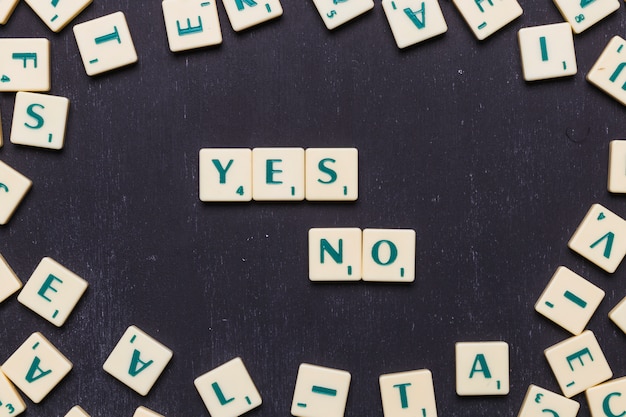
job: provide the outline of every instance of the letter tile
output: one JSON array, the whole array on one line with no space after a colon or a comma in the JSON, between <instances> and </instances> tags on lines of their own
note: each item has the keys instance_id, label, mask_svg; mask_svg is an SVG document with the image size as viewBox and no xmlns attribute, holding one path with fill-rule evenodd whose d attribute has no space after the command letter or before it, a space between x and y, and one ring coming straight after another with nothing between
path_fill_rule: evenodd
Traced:
<instances>
[{"instance_id":1,"label":"letter tile","mask_svg":"<svg viewBox=\"0 0 626 417\"><path fill-rule=\"evenodd\" d=\"M609 192L614 193L626 193L626 140L614 140L609 143L608 183L607 187Z\"/></svg>"},{"instance_id":2,"label":"letter tile","mask_svg":"<svg viewBox=\"0 0 626 417\"><path fill-rule=\"evenodd\" d=\"M459 396L494 395L505 395L509 393L509 354L508 343L501 341L489 341L485 342L457 342L455 346L456 368L456 391Z\"/></svg>"},{"instance_id":3,"label":"letter tile","mask_svg":"<svg viewBox=\"0 0 626 417\"><path fill-rule=\"evenodd\" d=\"M305 196L305 157L303 148L253 148L252 153L252 165L253 199L259 201L303 201Z\"/></svg>"},{"instance_id":4,"label":"letter tile","mask_svg":"<svg viewBox=\"0 0 626 417\"><path fill-rule=\"evenodd\" d=\"M306 199L310 201L355 201L358 197L358 150L354 148L309 148L305 150L306 182Z\"/></svg>"},{"instance_id":5,"label":"letter tile","mask_svg":"<svg viewBox=\"0 0 626 417\"><path fill-rule=\"evenodd\" d=\"M309 277L311 281L361 281L362 249L362 231L358 228L311 228L309 232Z\"/></svg>"},{"instance_id":6,"label":"letter tile","mask_svg":"<svg viewBox=\"0 0 626 417\"><path fill-rule=\"evenodd\" d=\"M620 103L626 106L626 40L618 36L614 36L609 42L602 53L589 72L586 77L589 82L611 96Z\"/></svg>"},{"instance_id":7,"label":"letter tile","mask_svg":"<svg viewBox=\"0 0 626 417\"><path fill-rule=\"evenodd\" d=\"M523 11L517 0L503 0L499 1L487 0L452 0L478 40L482 40L491 35L522 15Z\"/></svg>"},{"instance_id":8,"label":"letter tile","mask_svg":"<svg viewBox=\"0 0 626 417\"><path fill-rule=\"evenodd\" d=\"M564 18L572 26L574 33L578 34L584 31L617 10L620 6L619 0L554 0L554 2Z\"/></svg>"},{"instance_id":9,"label":"letter tile","mask_svg":"<svg viewBox=\"0 0 626 417\"><path fill-rule=\"evenodd\" d=\"M22 283L8 263L4 257L0 253L0 304L4 301L9 297L16 292L22 287Z\"/></svg>"},{"instance_id":10,"label":"letter tile","mask_svg":"<svg viewBox=\"0 0 626 417\"><path fill-rule=\"evenodd\" d=\"M145 407L141 406L139 407L138 407L133 415L133 417L165 417Z\"/></svg>"},{"instance_id":11,"label":"letter tile","mask_svg":"<svg viewBox=\"0 0 626 417\"><path fill-rule=\"evenodd\" d=\"M611 320L626 334L626 297L624 297L609 313L608 315Z\"/></svg>"},{"instance_id":12,"label":"letter tile","mask_svg":"<svg viewBox=\"0 0 626 417\"><path fill-rule=\"evenodd\" d=\"M558 23L546 25L522 28L518 33L518 38L521 56L523 75L526 81L542 80L573 75L577 73L577 67L572 29L568 23Z\"/></svg>"},{"instance_id":13,"label":"letter tile","mask_svg":"<svg viewBox=\"0 0 626 417\"><path fill-rule=\"evenodd\" d=\"M217 45L222 43L222 34L215 0L166 0L162 2L162 6L169 46L172 52L177 52L200 48L208 46Z\"/></svg>"},{"instance_id":14,"label":"letter tile","mask_svg":"<svg viewBox=\"0 0 626 417\"><path fill-rule=\"evenodd\" d=\"M331 30L346 23L372 9L375 6L373 0L313 0L314 3L327 29Z\"/></svg>"},{"instance_id":15,"label":"letter tile","mask_svg":"<svg viewBox=\"0 0 626 417\"><path fill-rule=\"evenodd\" d=\"M432 374L429 370L424 369L412 371L381 375L379 379L384 417L437 417L437 413Z\"/></svg>"},{"instance_id":16,"label":"letter tile","mask_svg":"<svg viewBox=\"0 0 626 417\"><path fill-rule=\"evenodd\" d=\"M90 416L84 409L77 405L76 405L64 416L67 417L90 417Z\"/></svg>"},{"instance_id":17,"label":"letter tile","mask_svg":"<svg viewBox=\"0 0 626 417\"><path fill-rule=\"evenodd\" d=\"M0 40L0 92L14 92L21 91L44 92L50 90L50 43L48 39L42 38L5 38Z\"/></svg>"},{"instance_id":18,"label":"letter tile","mask_svg":"<svg viewBox=\"0 0 626 417\"><path fill-rule=\"evenodd\" d=\"M343 417L345 410L351 377L350 373L346 371L329 368L304 363L299 366L291 409L291 415L298 417Z\"/></svg>"},{"instance_id":19,"label":"letter tile","mask_svg":"<svg viewBox=\"0 0 626 417\"><path fill-rule=\"evenodd\" d=\"M8 223L13 214L27 193L31 189L32 181L5 163L0 160L0 225L4 225Z\"/></svg>"},{"instance_id":20,"label":"letter tile","mask_svg":"<svg viewBox=\"0 0 626 417\"><path fill-rule=\"evenodd\" d=\"M54 32L60 32L64 27L84 10L87 6L91 4L93 0L25 0L26 2L46 25Z\"/></svg>"},{"instance_id":21,"label":"letter tile","mask_svg":"<svg viewBox=\"0 0 626 417\"><path fill-rule=\"evenodd\" d=\"M397 282L413 282L415 278L416 240L415 231L410 229L364 229L362 236L363 247L362 260L362 277L364 281Z\"/></svg>"},{"instance_id":22,"label":"letter tile","mask_svg":"<svg viewBox=\"0 0 626 417\"><path fill-rule=\"evenodd\" d=\"M20 0L0 0L0 25L3 25L7 23L19 1Z\"/></svg>"},{"instance_id":23,"label":"letter tile","mask_svg":"<svg viewBox=\"0 0 626 417\"><path fill-rule=\"evenodd\" d=\"M69 102L67 98L38 93L18 92L16 95L10 141L15 144L53 149L57 150L62 149L64 145L66 126L69 109Z\"/></svg>"},{"instance_id":24,"label":"letter tile","mask_svg":"<svg viewBox=\"0 0 626 417\"><path fill-rule=\"evenodd\" d=\"M408 47L442 34L446 32L448 28L439 4L438 0L383 0L382 5L397 45L400 49Z\"/></svg>"},{"instance_id":25,"label":"letter tile","mask_svg":"<svg viewBox=\"0 0 626 417\"><path fill-rule=\"evenodd\" d=\"M252 200L252 153L251 149L206 148L199 151L199 197L201 201L210 202L246 202Z\"/></svg>"},{"instance_id":26,"label":"letter tile","mask_svg":"<svg viewBox=\"0 0 626 417\"><path fill-rule=\"evenodd\" d=\"M282 16L283 10L279 0L222 0L232 27L234 31L240 31L276 18Z\"/></svg>"},{"instance_id":27,"label":"letter tile","mask_svg":"<svg viewBox=\"0 0 626 417\"><path fill-rule=\"evenodd\" d=\"M580 407L580 403L535 385L530 385L528 389L517 417L532 417L543 416L547 417L551 416L568 417L576 417Z\"/></svg>"},{"instance_id":28,"label":"letter tile","mask_svg":"<svg viewBox=\"0 0 626 417\"><path fill-rule=\"evenodd\" d=\"M590 411L592 417L616 417L626 415L626 377L618 378L590 388L585 392Z\"/></svg>"},{"instance_id":29,"label":"letter tile","mask_svg":"<svg viewBox=\"0 0 626 417\"><path fill-rule=\"evenodd\" d=\"M3 145L3 141L2 126L2 118L0 113L0 149Z\"/></svg>"},{"instance_id":30,"label":"letter tile","mask_svg":"<svg viewBox=\"0 0 626 417\"><path fill-rule=\"evenodd\" d=\"M0 417L11 417L16 416L22 413L26 410L26 406L22 398L9 380L1 370L0 372Z\"/></svg>"}]
</instances>

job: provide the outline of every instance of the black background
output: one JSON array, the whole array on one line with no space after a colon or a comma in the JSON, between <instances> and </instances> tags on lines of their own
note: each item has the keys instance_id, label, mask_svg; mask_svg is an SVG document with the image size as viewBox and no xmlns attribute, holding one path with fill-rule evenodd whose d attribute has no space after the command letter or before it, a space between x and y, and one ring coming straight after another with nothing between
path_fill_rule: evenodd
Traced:
<instances>
[{"instance_id":1,"label":"black background","mask_svg":"<svg viewBox=\"0 0 626 417\"><path fill-rule=\"evenodd\" d=\"M0 228L0 250L24 283L43 257L48 255L87 280L91 285L62 329L57 328L11 298L0 305L0 361L4 361L32 332L40 331L74 363L74 369L39 406L28 401L26 416L62 416L77 403L93 416L130 416L140 404L167 416L208 416L192 379L233 358L241 355L264 400L249 416L288 416L299 363L305 362L347 370L353 375L345 416L383 416L377 377L382 374L424 368L432 370L439 416L516 415L530 382L560 393L542 350L571 335L534 311L533 305L559 264L567 266L607 291L605 298L588 326L596 334L616 377L626 375L626 337L606 315L626 294L624 265L611 276L569 250L566 243L591 205L597 202L626 217L626 197L606 192L608 142L626 135L626 109L583 78L613 35L625 35L625 7L575 38L579 74L569 78L527 84L522 78L517 33L520 28L563 21L550 0L519 0L525 14L483 42L477 41L450 0L440 3L450 30L444 35L403 51L397 49L379 0L373 10L332 32L327 30L311 1L283 0L284 16L241 33L233 33L222 5L218 5L224 39L222 46L174 54L168 49L160 1L97 0L59 34L53 34L23 2L0 32L0 37L46 37L52 41L52 94L70 98L71 104L65 148L60 152L17 146L8 142L15 94L0 94L0 106L5 143L0 158L33 180L33 187L7 226ZM198 151L205 147L259 147L263 146L358 147L360 192L357 203L275 203L211 204L198 201ZM308 280L307 233L313 227L412 228L417 232L416 281L409 285L360 283L315 284ZM135 65L92 78L85 74L71 26L119 10L125 13L140 60ZM125 329L133 323L172 349L175 356L147 397L141 397L100 369ZM503 397L458 397L455 393L454 342L504 340L510 344L510 394ZM579 416L589 416L583 393Z\"/></svg>"}]
</instances>

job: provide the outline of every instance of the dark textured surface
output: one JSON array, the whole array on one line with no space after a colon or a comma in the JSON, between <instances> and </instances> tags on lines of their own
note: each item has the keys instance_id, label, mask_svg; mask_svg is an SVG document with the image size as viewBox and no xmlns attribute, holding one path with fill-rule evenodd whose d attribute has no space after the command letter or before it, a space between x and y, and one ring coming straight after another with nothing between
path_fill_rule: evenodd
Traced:
<instances>
[{"instance_id":1,"label":"dark textured surface","mask_svg":"<svg viewBox=\"0 0 626 417\"><path fill-rule=\"evenodd\" d=\"M626 136L626 109L583 79L610 38L626 33L625 7L575 39L579 73L572 78L529 84L522 79L516 33L522 27L563 21L550 0L520 0L526 14L484 42L475 39L450 1L441 2L449 28L445 35L404 51L397 50L379 1L373 11L333 32L327 31L311 1L283 0L284 17L239 34L233 33L222 6L218 5L225 42L219 47L178 54L168 52L160 1L96 0L73 24L121 10L126 14L139 57L139 64L94 78L86 77L70 26L53 35L23 2L0 32L0 37L48 37L52 48L52 94L69 97L71 105L65 149L55 152L4 143L0 158L32 179L35 185L8 225L0 229L0 251L25 282L41 259L49 255L90 282L89 290L60 330L18 303L15 296L0 305L0 361L4 361L33 331L41 331L75 364L72 372L39 406L28 402L27 416L62 416L78 402L93 416L129 416L142 404L170 417L209 415L191 381L199 375L236 356L242 357L265 403L249 416L288 416L298 365L303 362L349 370L353 377L345 416L382 416L378 378L379 374L424 368L432 370L440 416L515 416L530 382L558 392L558 387L542 352L569 334L533 311L533 305L556 268L564 264L604 289L607 295L588 327L596 333L616 377L626 375L626 338L606 314L626 293L623 265L611 276L570 251L565 245L591 204L597 202L626 217L626 198L606 192L608 141ZM360 150L360 199L355 203L288 203L204 204L198 200L198 152L202 147L355 146ZM310 227L413 228L417 233L417 279L412 285L314 284L308 280L307 232ZM455 395L454 342L502 339L510 344L511 393L504 397L459 398ZM174 358L148 396L142 398L100 369L125 329L133 323L174 350ZM14 94L0 94L3 132L8 143ZM590 416L583 394L579 396L582 417Z\"/></svg>"}]
</instances>

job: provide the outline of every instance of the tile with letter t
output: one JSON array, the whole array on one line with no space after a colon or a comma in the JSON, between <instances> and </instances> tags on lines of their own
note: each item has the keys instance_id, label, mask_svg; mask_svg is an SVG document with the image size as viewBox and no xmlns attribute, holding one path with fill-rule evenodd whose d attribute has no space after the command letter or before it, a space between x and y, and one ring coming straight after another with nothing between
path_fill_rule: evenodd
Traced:
<instances>
[{"instance_id":1,"label":"tile with letter t","mask_svg":"<svg viewBox=\"0 0 626 417\"><path fill-rule=\"evenodd\" d=\"M528 389L517 417L535 417L540 415L566 417L576 417L580 407L579 403L575 401L558 394L535 385L530 385Z\"/></svg>"},{"instance_id":2,"label":"tile with letter t","mask_svg":"<svg viewBox=\"0 0 626 417\"><path fill-rule=\"evenodd\" d=\"M46 25L54 32L60 32L64 27L84 10L87 6L91 4L93 0L25 0L26 2Z\"/></svg>"},{"instance_id":3,"label":"tile with letter t","mask_svg":"<svg viewBox=\"0 0 626 417\"><path fill-rule=\"evenodd\" d=\"M306 182L306 199L310 201L355 201L358 197L358 150L354 148L309 148L305 150Z\"/></svg>"},{"instance_id":4,"label":"tile with letter t","mask_svg":"<svg viewBox=\"0 0 626 417\"><path fill-rule=\"evenodd\" d=\"M626 297L624 297L609 313L608 315L611 321L613 321L626 335Z\"/></svg>"},{"instance_id":5,"label":"tile with letter t","mask_svg":"<svg viewBox=\"0 0 626 417\"><path fill-rule=\"evenodd\" d=\"M442 34L448 30L447 25L439 4L438 0L383 0L382 5L384 10L398 48L402 49Z\"/></svg>"},{"instance_id":6,"label":"tile with letter t","mask_svg":"<svg viewBox=\"0 0 626 417\"><path fill-rule=\"evenodd\" d=\"M453 0L454 3L466 22L470 27L477 39L482 40L491 35L522 15L523 11L517 0Z\"/></svg>"},{"instance_id":7,"label":"tile with letter t","mask_svg":"<svg viewBox=\"0 0 626 417\"><path fill-rule=\"evenodd\" d=\"M553 24L523 28L519 30L518 36L524 80L529 81L542 80L573 75L577 73L577 67L572 30L568 23Z\"/></svg>"},{"instance_id":8,"label":"tile with letter t","mask_svg":"<svg viewBox=\"0 0 626 417\"><path fill-rule=\"evenodd\" d=\"M216 4L216 0L166 0L162 2L162 7L168 40L169 47L172 52L177 52L200 48L208 46L217 45L222 43L222 35L218 13Z\"/></svg>"},{"instance_id":9,"label":"tile with letter t","mask_svg":"<svg viewBox=\"0 0 626 417\"><path fill-rule=\"evenodd\" d=\"M327 29L331 30L340 26L374 8L374 0L313 0L314 3Z\"/></svg>"},{"instance_id":10,"label":"tile with letter t","mask_svg":"<svg viewBox=\"0 0 626 417\"><path fill-rule=\"evenodd\" d=\"M15 8L19 2L19 0L0 0L0 25L3 25L7 23Z\"/></svg>"},{"instance_id":11,"label":"tile with letter t","mask_svg":"<svg viewBox=\"0 0 626 417\"><path fill-rule=\"evenodd\" d=\"M626 140L614 140L609 143L608 182L607 187L609 192L614 193L626 193Z\"/></svg>"},{"instance_id":12,"label":"tile with letter t","mask_svg":"<svg viewBox=\"0 0 626 417\"><path fill-rule=\"evenodd\" d=\"M251 378L241 358L237 357L200 376L194 380L194 384L210 414L213 417L237 417L261 405L262 399Z\"/></svg>"},{"instance_id":13,"label":"tile with letter t","mask_svg":"<svg viewBox=\"0 0 626 417\"><path fill-rule=\"evenodd\" d=\"M564 18L572 27L573 31L577 34L582 32L595 24L620 8L620 0L554 0L554 2Z\"/></svg>"},{"instance_id":14,"label":"tile with letter t","mask_svg":"<svg viewBox=\"0 0 626 417\"><path fill-rule=\"evenodd\" d=\"M586 77L589 82L611 96L626 107L626 40L618 36L614 36L609 42L602 53L589 72Z\"/></svg>"},{"instance_id":15,"label":"tile with letter t","mask_svg":"<svg viewBox=\"0 0 626 417\"><path fill-rule=\"evenodd\" d=\"M363 247L362 252L362 277L364 281L395 282L411 282L415 281L416 235L415 231L410 229L364 229L362 236Z\"/></svg>"},{"instance_id":16,"label":"tile with letter t","mask_svg":"<svg viewBox=\"0 0 626 417\"><path fill-rule=\"evenodd\" d=\"M0 253L0 303L1 303L16 292L22 287L22 283L8 263L4 257Z\"/></svg>"},{"instance_id":17,"label":"tile with letter t","mask_svg":"<svg viewBox=\"0 0 626 417\"><path fill-rule=\"evenodd\" d=\"M23 400L13 385L1 370L0 373L0 417L10 417L17 416L26 410L26 406Z\"/></svg>"},{"instance_id":18,"label":"tile with letter t","mask_svg":"<svg viewBox=\"0 0 626 417\"><path fill-rule=\"evenodd\" d=\"M50 74L50 43L48 39L42 38L5 38L0 40L0 92L34 91L39 92L49 91L51 87Z\"/></svg>"},{"instance_id":19,"label":"tile with letter t","mask_svg":"<svg viewBox=\"0 0 626 417\"><path fill-rule=\"evenodd\" d=\"M136 409L136 410L133 415L133 417L165 417L155 412L154 411L142 406L141 406Z\"/></svg>"},{"instance_id":20,"label":"tile with letter t","mask_svg":"<svg viewBox=\"0 0 626 417\"><path fill-rule=\"evenodd\" d=\"M64 416L66 417L90 417L90 416L84 409L77 405L71 408L69 412Z\"/></svg>"},{"instance_id":21,"label":"tile with letter t","mask_svg":"<svg viewBox=\"0 0 626 417\"><path fill-rule=\"evenodd\" d=\"M613 273L617 268L626 254L626 221L599 204L594 203L571 238L568 243L568 247L609 273Z\"/></svg>"},{"instance_id":22,"label":"tile with letter t","mask_svg":"<svg viewBox=\"0 0 626 417\"><path fill-rule=\"evenodd\" d=\"M73 29L75 37L84 66L87 74L92 76L135 63L138 58L124 14L119 12L108 15L75 25Z\"/></svg>"},{"instance_id":23,"label":"tile with letter t","mask_svg":"<svg viewBox=\"0 0 626 417\"><path fill-rule=\"evenodd\" d=\"M32 186L32 181L5 163L0 160L0 225L6 225L25 196Z\"/></svg>"},{"instance_id":24,"label":"tile with letter t","mask_svg":"<svg viewBox=\"0 0 626 417\"><path fill-rule=\"evenodd\" d=\"M626 377L621 377L590 388L586 390L585 394L589 407L590 413L592 417L614 417L626 415Z\"/></svg>"},{"instance_id":25,"label":"tile with letter t","mask_svg":"<svg viewBox=\"0 0 626 417\"><path fill-rule=\"evenodd\" d=\"M51 343L40 333L33 333L6 361L1 367L1 371L26 395L35 403L41 402L63 379L69 373L73 366L71 362Z\"/></svg>"},{"instance_id":26,"label":"tile with letter t","mask_svg":"<svg viewBox=\"0 0 626 417\"><path fill-rule=\"evenodd\" d=\"M385 417L414 417L418 416L427 417L437 417L437 413L432 374L429 370L424 369L412 371L381 375L379 379L383 409L383 413Z\"/></svg>"},{"instance_id":27,"label":"tile with letter t","mask_svg":"<svg viewBox=\"0 0 626 417\"><path fill-rule=\"evenodd\" d=\"M456 369L456 391L459 396L494 395L505 395L509 393L509 354L508 343L501 341L489 341L485 342L456 342L455 347Z\"/></svg>"},{"instance_id":28,"label":"tile with letter t","mask_svg":"<svg viewBox=\"0 0 626 417\"><path fill-rule=\"evenodd\" d=\"M362 247L362 231L358 228L311 228L309 232L309 280L314 281L361 281Z\"/></svg>"},{"instance_id":29,"label":"tile with letter t","mask_svg":"<svg viewBox=\"0 0 626 417\"><path fill-rule=\"evenodd\" d=\"M210 202L246 202L252 200L252 150L244 148L239 149L233 148L206 148L199 151L199 197L201 201Z\"/></svg>"},{"instance_id":30,"label":"tile with letter t","mask_svg":"<svg viewBox=\"0 0 626 417\"><path fill-rule=\"evenodd\" d=\"M234 31L241 31L251 27L279 17L283 14L283 10L279 0L222 0L232 27Z\"/></svg>"},{"instance_id":31,"label":"tile with letter t","mask_svg":"<svg viewBox=\"0 0 626 417\"><path fill-rule=\"evenodd\" d=\"M59 150L63 148L64 144L67 120L70 104L68 98L44 94L25 92L18 92L16 95L10 141L15 144Z\"/></svg>"},{"instance_id":32,"label":"tile with letter t","mask_svg":"<svg viewBox=\"0 0 626 417\"><path fill-rule=\"evenodd\" d=\"M351 378L350 373L346 371L302 363L299 368L296 381L291 409L291 415L298 417L343 417L345 410Z\"/></svg>"},{"instance_id":33,"label":"tile with letter t","mask_svg":"<svg viewBox=\"0 0 626 417\"><path fill-rule=\"evenodd\" d=\"M130 326L125 332L104 364L102 369L141 395L147 395L173 356L173 352L168 348L139 329L135 326Z\"/></svg>"},{"instance_id":34,"label":"tile with letter t","mask_svg":"<svg viewBox=\"0 0 626 417\"><path fill-rule=\"evenodd\" d=\"M253 199L259 201L303 201L305 196L305 154L303 148L253 148L252 156Z\"/></svg>"}]
</instances>

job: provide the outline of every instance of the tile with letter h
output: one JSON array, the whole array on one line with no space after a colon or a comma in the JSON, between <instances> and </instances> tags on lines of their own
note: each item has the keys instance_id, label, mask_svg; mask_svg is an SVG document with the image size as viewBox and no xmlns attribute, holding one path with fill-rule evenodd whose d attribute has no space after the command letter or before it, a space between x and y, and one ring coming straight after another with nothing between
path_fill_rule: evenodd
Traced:
<instances>
[{"instance_id":1,"label":"tile with letter h","mask_svg":"<svg viewBox=\"0 0 626 417\"><path fill-rule=\"evenodd\" d=\"M27 91L42 92L49 91L51 86L50 75L50 43L48 39L42 38L6 38L0 40L0 92L8 92Z\"/></svg>"},{"instance_id":2,"label":"tile with letter h","mask_svg":"<svg viewBox=\"0 0 626 417\"><path fill-rule=\"evenodd\" d=\"M611 96L622 104L626 106L626 40L618 36L614 36L609 42L600 56L587 75L587 80L600 89Z\"/></svg>"},{"instance_id":3,"label":"tile with letter h","mask_svg":"<svg viewBox=\"0 0 626 417\"><path fill-rule=\"evenodd\" d=\"M519 30L518 35L524 80L529 81L541 80L573 75L577 73L577 68L572 29L567 22L547 25L523 28Z\"/></svg>"},{"instance_id":4,"label":"tile with letter h","mask_svg":"<svg viewBox=\"0 0 626 417\"><path fill-rule=\"evenodd\" d=\"M576 417L580 407L579 403L575 401L558 394L535 385L530 384L517 417L535 417L540 415L544 415L564 417Z\"/></svg>"},{"instance_id":5,"label":"tile with letter h","mask_svg":"<svg viewBox=\"0 0 626 417\"><path fill-rule=\"evenodd\" d=\"M194 380L194 384L210 414L213 417L237 417L261 405L262 399L247 370L241 358L237 357L200 376Z\"/></svg>"},{"instance_id":6,"label":"tile with letter h","mask_svg":"<svg viewBox=\"0 0 626 417\"><path fill-rule=\"evenodd\" d=\"M22 398L13 385L0 369L0 417L11 417L16 416L22 413L26 410L26 406Z\"/></svg>"},{"instance_id":7,"label":"tile with letter h","mask_svg":"<svg viewBox=\"0 0 626 417\"><path fill-rule=\"evenodd\" d=\"M448 30L447 25L439 4L438 0L383 0L382 5L398 48L402 49L416 44L444 33Z\"/></svg>"},{"instance_id":8,"label":"tile with letter h","mask_svg":"<svg viewBox=\"0 0 626 417\"><path fill-rule=\"evenodd\" d=\"M136 409L136 410L133 415L133 417L165 417L155 412L154 411L142 406L141 406Z\"/></svg>"},{"instance_id":9,"label":"tile with letter h","mask_svg":"<svg viewBox=\"0 0 626 417\"><path fill-rule=\"evenodd\" d=\"M0 25L3 25L7 23L19 1L20 0L0 0Z\"/></svg>"},{"instance_id":10,"label":"tile with letter h","mask_svg":"<svg viewBox=\"0 0 626 417\"><path fill-rule=\"evenodd\" d=\"M592 417L616 417L621 415L625 415L626 405L626 377L621 377L590 388L586 390L585 395L589 406L590 412Z\"/></svg>"},{"instance_id":11,"label":"tile with letter h","mask_svg":"<svg viewBox=\"0 0 626 417\"><path fill-rule=\"evenodd\" d=\"M32 186L32 181L5 163L0 160L0 225L4 225L8 223L13 214L25 196Z\"/></svg>"},{"instance_id":12,"label":"tile with letter h","mask_svg":"<svg viewBox=\"0 0 626 417\"><path fill-rule=\"evenodd\" d=\"M305 158L306 200L311 201L355 201L358 197L358 150L354 148L308 148L305 152Z\"/></svg>"},{"instance_id":13,"label":"tile with letter h","mask_svg":"<svg viewBox=\"0 0 626 417\"><path fill-rule=\"evenodd\" d=\"M234 31L241 31L281 16L283 13L283 9L279 0L223 0L223 4L226 11L232 27Z\"/></svg>"},{"instance_id":14,"label":"tile with letter h","mask_svg":"<svg viewBox=\"0 0 626 417\"><path fill-rule=\"evenodd\" d=\"M0 303L1 303L16 292L22 287L22 283L8 263L4 257L0 253Z\"/></svg>"},{"instance_id":15,"label":"tile with letter h","mask_svg":"<svg viewBox=\"0 0 626 417\"><path fill-rule=\"evenodd\" d=\"M470 27L477 39L482 40L491 35L522 15L523 11L517 0L453 0L454 3L466 22Z\"/></svg>"},{"instance_id":16,"label":"tile with letter h","mask_svg":"<svg viewBox=\"0 0 626 417\"><path fill-rule=\"evenodd\" d=\"M375 6L373 0L312 0L328 30L332 30L352 20L370 10Z\"/></svg>"},{"instance_id":17,"label":"tile with letter h","mask_svg":"<svg viewBox=\"0 0 626 417\"><path fill-rule=\"evenodd\" d=\"M16 95L10 141L15 144L53 149L57 150L62 149L64 145L66 126L70 104L68 98L44 94L25 92L18 92Z\"/></svg>"},{"instance_id":18,"label":"tile with letter h","mask_svg":"<svg viewBox=\"0 0 626 417\"><path fill-rule=\"evenodd\" d=\"M305 152L303 148L253 148L252 153L252 181L253 199L259 201L302 201L305 197Z\"/></svg>"},{"instance_id":19,"label":"tile with letter h","mask_svg":"<svg viewBox=\"0 0 626 417\"><path fill-rule=\"evenodd\" d=\"M626 335L626 297L624 297L609 313L608 315L611 321L613 321Z\"/></svg>"},{"instance_id":20,"label":"tile with letter h","mask_svg":"<svg viewBox=\"0 0 626 417\"><path fill-rule=\"evenodd\" d=\"M201 201L210 202L246 202L252 200L252 150L245 148L206 148L199 151L199 197Z\"/></svg>"},{"instance_id":21,"label":"tile with letter h","mask_svg":"<svg viewBox=\"0 0 626 417\"><path fill-rule=\"evenodd\" d=\"M554 0L554 2L564 18L572 27L573 31L577 34L582 32L595 24L620 8L620 0Z\"/></svg>"},{"instance_id":22,"label":"tile with letter h","mask_svg":"<svg viewBox=\"0 0 626 417\"><path fill-rule=\"evenodd\" d=\"M505 395L509 393L509 354L508 343L501 341L489 341L485 342L456 342L455 347L456 369L456 391L459 396L492 395Z\"/></svg>"},{"instance_id":23,"label":"tile with letter h","mask_svg":"<svg viewBox=\"0 0 626 417\"><path fill-rule=\"evenodd\" d=\"M413 417L417 416L428 417L437 417L436 404L432 374L428 369L411 371L382 375L379 379L383 409L383 413L385 417Z\"/></svg>"},{"instance_id":24,"label":"tile with letter h","mask_svg":"<svg viewBox=\"0 0 626 417\"><path fill-rule=\"evenodd\" d=\"M177 52L200 48L208 46L217 45L222 43L222 34L215 0L164 0L162 6L169 46L171 52Z\"/></svg>"},{"instance_id":25,"label":"tile with letter h","mask_svg":"<svg viewBox=\"0 0 626 417\"><path fill-rule=\"evenodd\" d=\"M64 416L66 417L90 417L90 416L84 409L77 405L71 408L69 412Z\"/></svg>"},{"instance_id":26,"label":"tile with letter h","mask_svg":"<svg viewBox=\"0 0 626 417\"><path fill-rule=\"evenodd\" d=\"M614 140L609 143L608 182L607 187L609 192L614 193L626 193L626 140ZM625 55L625 62L626 60L626 53Z\"/></svg>"},{"instance_id":27,"label":"tile with letter h","mask_svg":"<svg viewBox=\"0 0 626 417\"><path fill-rule=\"evenodd\" d=\"M25 0L26 2L46 25L54 32L60 32L64 27L84 10L87 6L91 4L93 0Z\"/></svg>"},{"instance_id":28,"label":"tile with letter h","mask_svg":"<svg viewBox=\"0 0 626 417\"><path fill-rule=\"evenodd\" d=\"M299 368L296 381L291 409L291 415L298 417L343 417L345 410L351 378L350 373L346 371L302 363Z\"/></svg>"}]
</instances>

